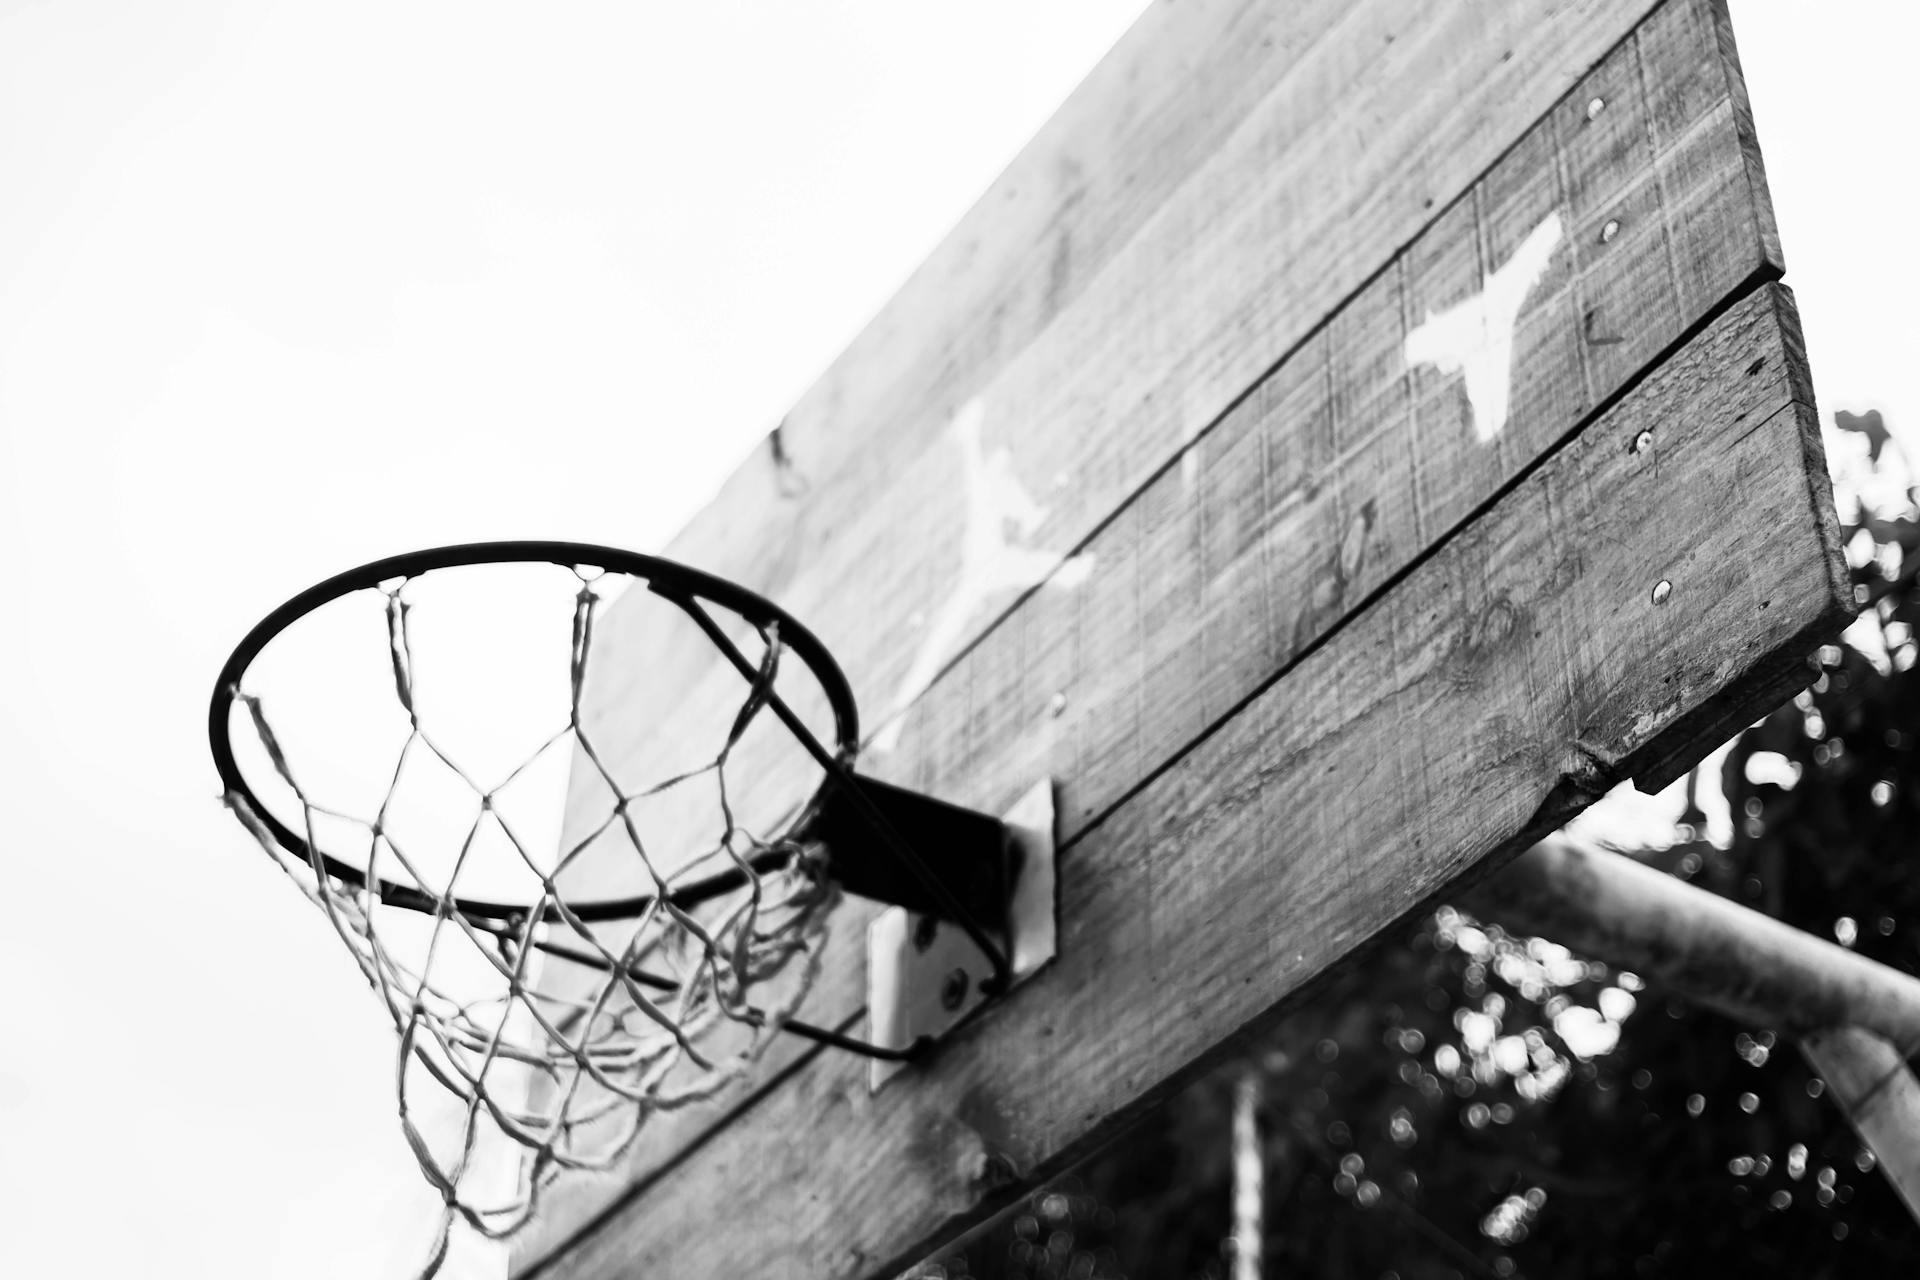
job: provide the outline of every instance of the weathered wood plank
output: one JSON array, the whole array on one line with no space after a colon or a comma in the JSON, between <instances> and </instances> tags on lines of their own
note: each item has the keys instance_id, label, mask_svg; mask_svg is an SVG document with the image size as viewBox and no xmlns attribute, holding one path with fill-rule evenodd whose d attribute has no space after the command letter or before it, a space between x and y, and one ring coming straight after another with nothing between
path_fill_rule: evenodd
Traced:
<instances>
[{"instance_id":1,"label":"weathered wood plank","mask_svg":"<svg viewBox=\"0 0 1920 1280\"><path fill-rule=\"evenodd\" d=\"M1748 183L1738 73L1717 40L1724 18L1706 3L1667 6L1585 77L1470 190L1092 537L1078 563L1079 586L1036 592L933 684L875 768L881 775L991 810L1002 808L1041 774L1059 779L1064 839L1100 819L1198 737L1286 670L1449 530L1457 526L1751 279L1778 271L1763 193ZM1516 306L1511 382L1501 428L1483 441L1465 378L1405 359L1408 330L1475 297L1540 227L1555 219L1565 228ZM815 1022L845 1024L861 1006L863 965L856 948L865 916L855 911L806 1011ZM628 1172L642 1179L741 1102L738 1097L653 1120ZM621 1192L611 1180L565 1196L522 1255L536 1258ZM606 731L626 756L645 755L651 723L624 698L607 697ZM633 629L603 638L613 668L643 669L656 638ZM937 568L941 547L894 548L883 569L924 574ZM842 656L857 677L886 646L888 634L863 632ZM1691 93L1646 92L1646 70L1655 64L1694 83ZM776 1044L762 1077L801 1056L799 1044ZM715 669L713 699L739 694L733 673ZM761 759L748 776L778 782L779 764Z\"/></svg>"},{"instance_id":2,"label":"weathered wood plank","mask_svg":"<svg viewBox=\"0 0 1920 1280\"><path fill-rule=\"evenodd\" d=\"M1085 545L1091 592L1111 575L1138 581L1136 600L1109 598L1088 611L1121 651L1063 674L1058 734L1095 734L1060 776L1069 829L1102 815L1187 742L1279 674L1357 606L1478 509L1746 284L1775 271L1742 159L1746 152L1712 28L1672 20L1712 16L1706 5L1666 8L1588 77L1471 190L1189 451L1194 464L1161 472L1136 499L1139 527L1116 520ZM1537 281L1514 292L1512 360L1500 363L1497 391L1473 388L1473 376L1411 359L1418 327L1487 296L1555 225L1571 228L1538 254ZM951 673L969 685L966 702L1023 705L1029 725L1052 700L1027 688L1010 640L991 630ZM963 735L970 754L946 786L991 809L1016 796L1028 751L1017 732L992 739ZM1657 121L1641 86L1645 58L1674 60L1690 51L1697 62L1687 73L1720 86L1696 99L1698 116ZM957 699L929 696L916 709L901 740L902 753L956 736ZM1232 547L1209 544L1208 523L1227 521ZM1223 513L1221 484L1248 490Z\"/></svg>"},{"instance_id":3,"label":"weathered wood plank","mask_svg":"<svg viewBox=\"0 0 1920 1280\"><path fill-rule=\"evenodd\" d=\"M727 492L676 543L673 554L691 560L721 554L766 565L745 546L759 540L763 550L783 540L744 535L736 517L769 518L751 510L766 497L802 486L810 493L845 467L869 468L868 477L886 473L919 444L896 428L932 400L950 405L1029 342L1081 294L1149 218L1227 141L1278 83L1303 74L1302 66L1347 15L1349 0L1314 0L1278 5L1262 0L1185 0L1151 5L785 418L777 452L771 440L729 480Z\"/></svg>"},{"instance_id":4,"label":"weathered wood plank","mask_svg":"<svg viewBox=\"0 0 1920 1280\"><path fill-rule=\"evenodd\" d=\"M921 548L953 550L967 517L951 485L958 464L955 416L977 404L985 449L1011 446L1024 484L1045 510L1021 541L1058 557L1073 547L1476 178L1650 7L1648 0L1591 0L1557 7L1522 1L1437 8L1407 0L1363 0L1318 31L1325 5L1300 10L1305 31L1276 16L1298 50L1256 99L1239 89L1221 109L1242 111L1197 164L1181 168L1162 198L1107 234L1098 257L1074 251L1068 300L1037 324L992 289L950 321L935 309L932 284L902 317L883 312L876 329L907 335L885 349L915 352L912 370L895 374L878 353L837 368L784 421L778 468L769 449L755 456L667 552L776 596L816 626L835 651L870 649L853 677L864 704L878 713L910 699L931 640L943 663L1013 598L1008 590L986 592L957 636L923 634L874 647L863 623L874 616L939 616L954 587L951 559L899 555L902 527L924 531ZM1002 231L992 197L971 213L938 256L943 282L980 246L1034 234L1026 221ZM1053 163L1093 172L1075 157L1078 138L1047 135L1045 156L1022 157L1021 172ZM1121 112L1134 86L1104 78L1080 119ZM1220 86L1191 79L1195 112L1212 113ZM1027 258L990 259L1026 273L1026 290L1040 287ZM1157 64L1141 80L1184 78L1183 68ZM975 335L1008 326L1010 341Z\"/></svg>"},{"instance_id":5,"label":"weathered wood plank","mask_svg":"<svg viewBox=\"0 0 1920 1280\"><path fill-rule=\"evenodd\" d=\"M1275 564L1259 588L1268 592L1265 644L1229 645L1217 626L1207 686L1238 665L1247 671L1212 700L1193 698L1175 669L1158 681L1196 731L1320 633L1319 624L1377 587L1749 279L1779 270L1758 224L1771 221L1741 170L1750 142L1737 128L1739 96L1729 91L1711 30L1664 21L1622 46L1433 226L1212 430L1231 439L1254 415L1274 465L1261 510L1249 496ZM1556 220L1563 229L1536 282L1520 299L1500 426L1483 442L1468 394L1474 380L1429 363L1406 367L1407 330L1474 298L1483 279L1511 266L1519 243ZM1071 692L1057 735L1090 735L1079 753L1130 785L1184 737L1178 730L1143 745L1139 725L1157 710L1129 704L1143 653L1108 627L1080 665L1112 686ZM1697 95L1694 119L1656 121L1639 88L1643 44L1683 40L1718 92ZM919 745L874 759L909 782L953 774L928 762L982 736L916 712L900 731ZM907 651L876 604L836 653L855 679ZM937 580L952 554L942 539L916 545L904 539L868 566L874 575ZM1113 617L1115 577L1099 570L1102 554L1132 555L1131 539L1106 529L1075 566L1094 565L1093 582L1079 588L1093 617ZM1164 476L1149 485L1146 509L1119 518L1154 520L1156 538L1193 534L1192 496L1172 492ZM608 696L605 733L624 759L664 742L629 698ZM658 666L657 635L615 617L601 641L620 667ZM703 680L662 681L697 707L738 697L738 681L721 663L709 662ZM1211 617L1211 608L1182 609L1180 593L1197 585L1189 578L1156 573L1150 585L1173 615ZM1150 670L1195 652L1148 626ZM1307 390L1324 358L1331 404L1314 404ZM1179 477L1191 482L1210 445L1184 451ZM1582 180L1577 199L1560 174L1605 169ZM1590 137L1601 121L1636 143ZM1708 6L1680 4L1675 13L1710 19ZM1355 558L1351 579L1340 572L1343 545ZM1653 56L1671 63L1686 54L1658 45ZM846 612L837 600L820 606L831 619ZM1332 415L1325 437L1314 436L1321 413ZM968 489L947 474L940 490ZM1013 518L1003 506L982 518Z\"/></svg>"},{"instance_id":6,"label":"weathered wood plank","mask_svg":"<svg viewBox=\"0 0 1920 1280\"><path fill-rule=\"evenodd\" d=\"M1320 647L1064 851L1061 960L949 1044L905 1086L868 1096L861 1063L834 1054L813 1058L553 1264L547 1274L883 1274L930 1249L1030 1179L1057 1167L1201 1065L1225 1038L1270 1019L1291 991L1459 875L1520 850L1586 798L1651 764L1733 705L1752 716L1793 687L1787 665L1844 623L1848 608L1791 298L1771 286L1750 295L1345 625L1339 644ZM720 1196L730 1226L716 1230L708 1209ZM1652 431L1658 448L1631 447Z\"/></svg>"}]
</instances>

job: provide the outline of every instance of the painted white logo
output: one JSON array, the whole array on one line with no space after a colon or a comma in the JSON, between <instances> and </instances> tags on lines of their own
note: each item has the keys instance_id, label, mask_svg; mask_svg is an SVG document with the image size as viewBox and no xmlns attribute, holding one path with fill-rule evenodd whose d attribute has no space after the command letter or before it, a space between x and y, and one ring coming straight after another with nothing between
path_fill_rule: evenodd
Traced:
<instances>
[{"instance_id":1,"label":"painted white logo","mask_svg":"<svg viewBox=\"0 0 1920 1280\"><path fill-rule=\"evenodd\" d=\"M885 721L874 735L869 749L885 752L897 745L906 709L933 681L964 640L966 625L977 609L997 594L1022 590L1043 582L1049 588L1071 589L1083 584L1093 568L1093 557L1084 554L1061 560L1056 552L1015 545L1008 536L1029 537L1045 520L1048 510L1033 499L1013 472L1011 452L1002 446L987 454L982 441L984 403L976 397L956 412L951 428L962 455L962 477L967 505L958 580L931 619Z\"/></svg>"},{"instance_id":2,"label":"painted white logo","mask_svg":"<svg viewBox=\"0 0 1920 1280\"><path fill-rule=\"evenodd\" d=\"M1482 292L1437 315L1429 312L1425 322L1408 334L1403 349L1409 366L1431 365L1444 375L1462 373L1477 437L1482 443L1495 439L1505 427L1509 410L1512 359L1516 324L1527 295L1542 277L1562 236L1562 221L1556 210L1534 229L1500 268L1487 276Z\"/></svg>"}]
</instances>

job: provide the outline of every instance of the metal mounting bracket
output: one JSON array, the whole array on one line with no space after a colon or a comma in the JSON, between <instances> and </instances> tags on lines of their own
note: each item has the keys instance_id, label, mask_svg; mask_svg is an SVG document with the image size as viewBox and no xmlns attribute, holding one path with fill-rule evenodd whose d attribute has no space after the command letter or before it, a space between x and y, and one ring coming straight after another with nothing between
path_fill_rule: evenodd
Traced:
<instances>
[{"instance_id":1,"label":"metal mounting bracket","mask_svg":"<svg viewBox=\"0 0 1920 1280\"><path fill-rule=\"evenodd\" d=\"M868 1040L877 1047L904 1051L921 1042L936 1041L997 996L982 993L995 971L992 962L958 925L937 916L898 906L887 909L868 926ZM1042 779L1003 816L1013 856L1005 911L990 931L1010 957L1012 985L1021 984L1057 954L1057 894L1054 796L1051 779ZM870 1064L870 1090L876 1091L911 1063L877 1059Z\"/></svg>"}]
</instances>

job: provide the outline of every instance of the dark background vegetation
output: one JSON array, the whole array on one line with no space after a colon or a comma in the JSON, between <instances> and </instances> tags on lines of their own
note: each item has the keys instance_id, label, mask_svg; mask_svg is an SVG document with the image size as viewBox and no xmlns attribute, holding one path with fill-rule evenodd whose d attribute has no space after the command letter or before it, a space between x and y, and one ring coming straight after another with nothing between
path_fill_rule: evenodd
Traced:
<instances>
[{"instance_id":1,"label":"dark background vegetation","mask_svg":"<svg viewBox=\"0 0 1920 1280\"><path fill-rule=\"evenodd\" d=\"M1698 1007L1656 984L1441 907L1343 973L1272 1035L1160 1110L1106 1156L1039 1192L960 1251L929 1261L921 1276L1056 1280L1222 1278L1231 1273L1232 1113L1236 1089L1255 1089L1264 1181L1264 1274L1274 1277L1604 1277L1704 1275L1831 1276L1914 1274L1916 1226L1791 1042ZM1697 774L1670 844L1622 851L1907 972L1920 972L1920 781L1914 766L1920 711L1915 635L1920 625L1920 516L1912 490L1880 507L1843 495L1840 512L1862 618L1844 644L1822 650L1810 688L1735 740L1718 775L1734 822L1730 841L1707 840ZM1912 475L1877 415L1839 414L1835 425L1865 442L1875 476Z\"/></svg>"}]
</instances>

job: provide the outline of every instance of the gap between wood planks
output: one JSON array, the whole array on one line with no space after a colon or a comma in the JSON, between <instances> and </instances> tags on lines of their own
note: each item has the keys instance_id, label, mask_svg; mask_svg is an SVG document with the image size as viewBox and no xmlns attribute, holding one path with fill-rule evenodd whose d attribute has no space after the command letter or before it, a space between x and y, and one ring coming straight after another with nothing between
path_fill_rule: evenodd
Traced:
<instances>
[{"instance_id":1,"label":"gap between wood planks","mask_svg":"<svg viewBox=\"0 0 1920 1280\"><path fill-rule=\"evenodd\" d=\"M1533 458L1423 548L1355 602L1342 601L1342 612L1272 671L1215 715L1211 707L1203 729L1158 759L1114 797L1105 798L1090 820L1065 841L1068 848L1102 825L1126 803L1201 746L1254 700L1348 626L1408 575L1440 553L1448 543L1648 377L1651 371L1761 283L1778 277L1778 267L1770 262L1752 271L1739 286L1724 295L1621 383L1614 386L1549 448ZM1273 372L1291 360L1336 318L1329 314L1208 424L1129 493L1120 511L1133 505L1178 465L1205 446L1208 436L1233 414ZM1478 191L1481 184L1528 140L1524 134L1470 184L1468 190L1432 217L1406 245L1342 301L1335 315L1346 309L1395 268L1409 250ZM1029 603L1032 591L1020 596L942 666L947 672L967 658L1005 621ZM656 1169L644 1174L623 1200L630 1200L697 1150L713 1132L711 1128ZM810 1053L771 1077L766 1085L729 1109L720 1124L729 1123L812 1058ZM1108 529L1119 514L1109 514L1075 546L1083 549ZM1615 53L1633 40L1638 26L1613 46ZM856 1010L841 1022L851 1028L861 1016Z\"/></svg>"},{"instance_id":2,"label":"gap between wood planks","mask_svg":"<svg viewBox=\"0 0 1920 1280\"><path fill-rule=\"evenodd\" d=\"M1834 589L1830 529L1808 502L1808 467L1818 462L1818 432L1798 397L1804 387L1786 294L1770 289L1668 366L1620 420L1500 510L1419 579L1398 616L1373 611L1362 671L1319 658L1315 677L1245 715L1238 738L1208 746L1115 833L1102 829L1090 864L1065 887L1072 920L1088 934L1044 979L1046 1000L1015 998L998 1010L993 1032L959 1036L929 1067L918 1089L867 1098L853 1065L819 1059L757 1119L718 1134L709 1173L737 1182L744 1219L791 1230L705 1232L694 1219L707 1179L670 1181L653 1209L587 1241L562 1267L596 1275L649 1257L741 1261L758 1248L811 1268L874 1274L880 1259L924 1252L1112 1134L1236 1038L1276 1019L1295 991L1482 857L1514 853L1535 833L1529 814L1551 786L1568 733L1590 732L1615 760L1631 759L1731 687L1748 703L1776 693L1767 655L1807 647L1845 620ZM1699 425L1664 478L1612 438L1667 420ZM1425 756L1416 741L1450 724L1498 757ZM806 1171L838 1149L839 1189L876 1217L848 1216ZM1651 567L1673 575L1687 603L1664 613L1644 598ZM1045 1038L1062 1018L1071 1032L1040 1060L1002 1054L995 1045ZM1776 427L1731 455L1729 442L1756 411ZM1548 677L1572 656L1579 668L1536 698L1526 674ZM1393 789L1360 803L1351 789L1369 776ZM1591 556L1556 540L1555 530L1596 538ZM1537 626L1483 631L1486 619L1535 618ZM1619 613L1619 626L1596 638L1587 623ZM1767 377L1751 382L1740 370L1757 353ZM1787 533L1778 557L1747 557ZM811 1144L777 1136L811 1132Z\"/></svg>"},{"instance_id":3,"label":"gap between wood planks","mask_svg":"<svg viewBox=\"0 0 1920 1280\"><path fill-rule=\"evenodd\" d=\"M572 1235L573 1241L589 1237L639 1199L664 1178L677 1171L740 1118L814 1062L823 1051L812 1049L802 1052L796 1059L758 1083L709 1128L681 1147L629 1187L615 1200ZM1560 443L1501 489L1500 493L1474 511L1475 520L1551 460L1563 454L1568 444L1618 403L1631 389L1624 388L1583 418L1581 429L1569 433ZM1345 629L1353 620L1376 604L1379 599L1418 567L1434 558L1473 521L1462 522L1406 569L1397 573L1384 585L1368 597L1328 632L1329 636ZM1755 291L1751 288L1732 298L1711 316L1689 329L1689 339L1696 337L1716 320ZM543 1259L523 1274L530 1277L546 1274L552 1266L564 1261L564 1249ZM1188 755L1219 730L1218 724L1180 753L1180 759ZM1111 814L1111 809L1074 838L1073 845L1102 825ZM1325 646L1325 637L1304 648L1295 660L1295 664ZM857 1012L839 1023L842 1030L852 1031L861 1020L864 1012ZM1676 342L1671 351L1664 352L1656 367L1686 343ZM1635 387L1645 381L1644 373L1632 381ZM1232 720L1241 708L1237 708L1223 719ZM1063 852L1071 848L1070 844L1063 847ZM1292 999L1301 998L1296 992Z\"/></svg>"}]
</instances>

